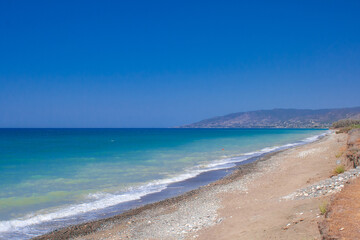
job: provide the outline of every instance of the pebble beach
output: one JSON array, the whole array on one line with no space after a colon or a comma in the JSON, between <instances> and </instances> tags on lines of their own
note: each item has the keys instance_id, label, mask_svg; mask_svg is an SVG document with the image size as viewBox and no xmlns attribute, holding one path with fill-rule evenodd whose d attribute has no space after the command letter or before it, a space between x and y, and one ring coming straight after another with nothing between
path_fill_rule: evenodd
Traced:
<instances>
[{"instance_id":1,"label":"pebble beach","mask_svg":"<svg viewBox=\"0 0 360 240\"><path fill-rule=\"evenodd\" d=\"M144 206L114 217L69 227L41 236L35 239L183 239L258 239L267 236L272 236L277 239L301 239L305 236L321 239L316 224L322 217L318 209L320 202L342 189L346 183L360 174L360 169L353 169L336 176L332 176L333 170L339 160L336 156L339 150L346 142L346 134L337 134L333 133L318 141L279 152L266 155L255 162L240 166L230 175L220 180L184 194L180 196Z\"/></svg>"}]
</instances>

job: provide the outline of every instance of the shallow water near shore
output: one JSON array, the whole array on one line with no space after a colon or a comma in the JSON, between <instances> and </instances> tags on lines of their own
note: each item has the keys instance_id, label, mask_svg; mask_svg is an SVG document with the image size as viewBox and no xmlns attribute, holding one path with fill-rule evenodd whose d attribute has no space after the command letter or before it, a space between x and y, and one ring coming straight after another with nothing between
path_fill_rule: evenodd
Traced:
<instances>
[{"instance_id":1,"label":"shallow water near shore","mask_svg":"<svg viewBox=\"0 0 360 240\"><path fill-rule=\"evenodd\" d=\"M27 239L54 229L67 225L114 215L137 206L175 196L221 178L230 173L234 165L250 160L267 153L314 141L327 130L303 129L0 129L0 238L9 239Z\"/></svg>"}]
</instances>

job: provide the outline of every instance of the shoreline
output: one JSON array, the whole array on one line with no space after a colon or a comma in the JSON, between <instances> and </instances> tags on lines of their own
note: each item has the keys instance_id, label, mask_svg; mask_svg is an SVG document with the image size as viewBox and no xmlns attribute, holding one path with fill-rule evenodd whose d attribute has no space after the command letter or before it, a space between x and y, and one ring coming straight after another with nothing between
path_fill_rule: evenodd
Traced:
<instances>
[{"instance_id":1,"label":"shoreline","mask_svg":"<svg viewBox=\"0 0 360 240\"><path fill-rule=\"evenodd\" d=\"M136 222L138 217L142 218L141 215L148 214L148 212L161 212L165 208L173 207L177 208L181 208L181 204L197 198L201 195L206 195L211 192L218 192L217 188L226 186L239 180L246 182L246 178L256 178L259 172L263 171L267 164L266 161L284 152L321 142L328 138L331 134L326 135L326 136L316 140L316 141L299 145L284 149L278 150L245 160L243 163L229 169L215 170L213 171L231 171L231 173L226 175L219 179L208 184L199 187L193 190L185 192L177 196L164 199L153 203L149 203L139 207L131 209L117 215L97 220L91 221L62 228L46 234L33 238L34 239L61 239L76 238L82 236L88 236L100 231L105 231L115 225L117 225L124 229ZM213 225L221 221L218 220L214 219L210 219L204 226L196 227L199 230ZM202 173L199 176L203 174L211 174L212 171L208 172ZM130 237L125 235L119 239ZM215 212L221 207L217 206ZM242 186L243 190L247 187ZM212 212L215 217L216 213ZM272 169L267 169L268 171Z\"/></svg>"},{"instance_id":2,"label":"shoreline","mask_svg":"<svg viewBox=\"0 0 360 240\"><path fill-rule=\"evenodd\" d=\"M53 204L52 199L49 199L50 207L41 209L41 204L36 205L33 212L25 212L21 215L7 217L7 214L12 212L11 208L4 211L3 219L0 223L0 238L11 239L26 239L48 233L56 229L113 216L132 208L171 197L207 184L206 180L214 181L232 171L219 169L229 169L244 160L277 150L282 147L287 148L295 145L308 143L317 139L325 130L320 130L313 129L290 131L286 129L278 130L269 129L263 130L234 130L228 131L205 131L205 139L210 138L203 143L193 143L198 147L193 154L199 160L203 160L192 164L184 164L189 166L176 172L172 171L172 162L168 161L168 165L160 168L162 172L151 170L146 174L155 173L154 177L147 180L133 188L123 188L123 191L103 191L94 187L94 194L73 194L79 197L76 201L65 203L60 202L66 197L59 196L60 204ZM116 185L122 177L117 174L112 176L116 171L112 172L109 166L100 164L98 168L85 167L84 173L88 172L91 174L83 174L83 178L89 182L85 189L96 185L97 180L92 177L92 172L102 174L104 178ZM222 136L229 137L240 136L224 142L225 151L220 150L221 141L212 143L212 139L218 139L218 132ZM64 179L54 185L53 191L63 187L68 188L76 185ZM108 140L112 137L107 135L99 139L108 144L112 145ZM39 191L48 184L45 181L38 185ZM252 138L250 142L245 137L248 135L261 138ZM141 182L142 177L134 176L136 182ZM68 182L69 185L62 186L61 181ZM196 132L190 131L192 137L197 136ZM37 194L37 188L31 190L33 194ZM72 190L82 190L80 186ZM190 133L181 133L182 137ZM53 175L61 177L62 173ZM121 171L121 165L114 165L118 167ZM47 167L39 169L45 171ZM75 179L78 177L71 177L68 179ZM167 175L166 169L170 170ZM14 191L18 190L15 185ZM69 193L75 192L70 189ZM51 137L56 137L58 133ZM35 204L39 203L35 199ZM156 131L151 134L159 133ZM70 162L69 169L72 166Z\"/></svg>"},{"instance_id":3,"label":"shoreline","mask_svg":"<svg viewBox=\"0 0 360 240\"><path fill-rule=\"evenodd\" d=\"M37 237L31 238L35 240L46 239L63 239L74 238L79 237L83 235L91 234L110 222L125 221L128 219L145 211L173 204L176 204L189 198L197 195L204 191L211 191L213 187L220 185L224 185L232 182L247 175L251 175L257 166L256 165L260 162L266 161L273 156L289 149L281 150L275 152L269 153L264 156L260 157L252 162L240 165L233 168L236 168L233 172L222 178L213 182L190 191L185 192L178 196L168 198L153 203L149 203L139 207L132 209L127 210L124 212L111 217L96 220L70 226L55 230L49 233Z\"/></svg>"}]
</instances>

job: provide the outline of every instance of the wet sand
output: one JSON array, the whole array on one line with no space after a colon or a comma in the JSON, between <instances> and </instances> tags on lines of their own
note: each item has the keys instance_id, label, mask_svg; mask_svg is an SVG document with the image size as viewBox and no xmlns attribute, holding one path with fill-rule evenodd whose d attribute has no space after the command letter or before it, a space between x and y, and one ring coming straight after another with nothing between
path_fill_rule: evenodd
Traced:
<instances>
[{"instance_id":1,"label":"wet sand","mask_svg":"<svg viewBox=\"0 0 360 240\"><path fill-rule=\"evenodd\" d=\"M318 181L329 177L336 165L336 155L339 150L346 142L346 134L332 134L319 141L265 156L255 162L241 166L230 175L220 180L177 197L168 199L138 208L113 217L69 227L41 236L35 239L182 239L320 239L317 223L322 218L319 214L318 206L326 197L298 200L287 200L283 198L299 189Z\"/></svg>"}]
</instances>

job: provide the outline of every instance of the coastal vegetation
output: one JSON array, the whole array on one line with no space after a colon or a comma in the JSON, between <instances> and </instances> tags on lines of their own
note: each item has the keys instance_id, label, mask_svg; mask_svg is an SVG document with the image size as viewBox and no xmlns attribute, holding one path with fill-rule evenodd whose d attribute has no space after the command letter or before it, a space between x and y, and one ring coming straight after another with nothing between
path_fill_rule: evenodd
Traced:
<instances>
[{"instance_id":1,"label":"coastal vegetation","mask_svg":"<svg viewBox=\"0 0 360 240\"><path fill-rule=\"evenodd\" d=\"M335 157L338 158L342 157L347 150L347 147L345 146L341 147L340 147L339 151L336 153Z\"/></svg>"},{"instance_id":2,"label":"coastal vegetation","mask_svg":"<svg viewBox=\"0 0 360 240\"><path fill-rule=\"evenodd\" d=\"M319 206L320 213L323 215L325 215L328 210L328 202L324 201L323 201Z\"/></svg>"},{"instance_id":3,"label":"coastal vegetation","mask_svg":"<svg viewBox=\"0 0 360 240\"><path fill-rule=\"evenodd\" d=\"M342 119L338 121L337 121L332 124L332 128L337 129L338 129L336 133L348 133L350 130L355 129L359 129L360 127L360 120L356 119Z\"/></svg>"},{"instance_id":4,"label":"coastal vegetation","mask_svg":"<svg viewBox=\"0 0 360 240\"><path fill-rule=\"evenodd\" d=\"M334 170L335 175L336 174L339 174L344 173L345 169L344 165L338 165Z\"/></svg>"},{"instance_id":5,"label":"coastal vegetation","mask_svg":"<svg viewBox=\"0 0 360 240\"><path fill-rule=\"evenodd\" d=\"M356 167L360 165L360 128L355 128L349 131L348 132L348 138L347 145L346 158L352 163L353 167Z\"/></svg>"},{"instance_id":6,"label":"coastal vegetation","mask_svg":"<svg viewBox=\"0 0 360 240\"><path fill-rule=\"evenodd\" d=\"M336 158L340 158L342 156L343 152L340 152L335 155Z\"/></svg>"},{"instance_id":7,"label":"coastal vegetation","mask_svg":"<svg viewBox=\"0 0 360 240\"><path fill-rule=\"evenodd\" d=\"M337 128L350 127L359 127L360 125L360 120L356 119L341 119L341 120L334 122L332 125L333 128Z\"/></svg>"}]
</instances>

